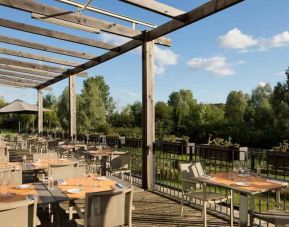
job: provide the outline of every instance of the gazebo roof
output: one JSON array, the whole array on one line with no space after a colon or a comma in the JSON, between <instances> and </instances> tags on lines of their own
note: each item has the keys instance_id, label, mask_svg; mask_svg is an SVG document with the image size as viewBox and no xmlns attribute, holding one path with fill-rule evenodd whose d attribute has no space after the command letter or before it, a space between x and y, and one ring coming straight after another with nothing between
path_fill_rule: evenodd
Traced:
<instances>
[{"instance_id":1,"label":"gazebo roof","mask_svg":"<svg viewBox=\"0 0 289 227\"><path fill-rule=\"evenodd\" d=\"M38 111L38 107L37 105L33 105L25 102L21 100L18 99L14 101L0 109L0 113L24 113L28 114L31 113L31 114L39 112ZM50 111L49 109L43 108L43 111Z\"/></svg>"}]
</instances>

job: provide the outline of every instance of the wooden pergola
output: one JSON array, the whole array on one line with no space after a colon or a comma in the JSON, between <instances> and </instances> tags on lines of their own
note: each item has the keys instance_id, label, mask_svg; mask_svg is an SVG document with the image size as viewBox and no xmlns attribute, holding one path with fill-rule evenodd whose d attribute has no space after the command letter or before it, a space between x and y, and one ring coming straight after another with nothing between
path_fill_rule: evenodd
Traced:
<instances>
[{"instance_id":1,"label":"wooden pergola","mask_svg":"<svg viewBox=\"0 0 289 227\"><path fill-rule=\"evenodd\" d=\"M118 46L93 39L87 38L45 28L0 18L0 26L25 32L107 50L104 54L98 56L43 44L12 37L0 35L0 42L13 45L87 60L84 64L76 62L30 53L3 48L0 48L0 54L2 54L57 64L62 67L40 64L6 58L0 58L0 84L9 86L34 88L38 90L38 133L43 133L43 99L42 90L47 89L52 85L64 79L69 78L70 116L70 127L69 134L71 139L76 137L76 105L75 76L86 76L84 71L136 48L142 46L142 90L143 112L143 156L142 183L143 188L149 189L153 187L154 176L153 169L153 144L155 140L154 83L154 44L166 46L171 46L171 40L164 36L170 33L232 6L245 0L212 0L188 12L170 6L154 0L119 0L127 4L130 4L169 18L169 21L159 26L92 6L90 0L85 4L70 0L56 0L76 7L78 11L74 12L40 3L35 0L0 0L0 5L31 13L31 18L63 26L94 33L106 32L123 37L128 37L130 41ZM132 28L79 13L79 11L87 10L132 23ZM135 28L137 24L144 26L149 30L140 31Z\"/></svg>"}]
</instances>

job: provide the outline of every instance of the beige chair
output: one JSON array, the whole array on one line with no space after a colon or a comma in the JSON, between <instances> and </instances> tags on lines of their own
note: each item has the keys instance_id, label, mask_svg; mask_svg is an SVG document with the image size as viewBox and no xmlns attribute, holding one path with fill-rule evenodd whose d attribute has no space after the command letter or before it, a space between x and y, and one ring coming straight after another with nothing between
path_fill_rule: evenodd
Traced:
<instances>
[{"instance_id":1,"label":"beige chair","mask_svg":"<svg viewBox=\"0 0 289 227\"><path fill-rule=\"evenodd\" d=\"M18 185L22 184L22 171L20 170L16 170L12 168L9 168L5 169L0 169L0 185L3 184Z\"/></svg>"},{"instance_id":2,"label":"beige chair","mask_svg":"<svg viewBox=\"0 0 289 227\"><path fill-rule=\"evenodd\" d=\"M71 178L78 178L83 177L83 173L87 172L86 171L86 167L84 166L73 166L69 165L67 166L50 166L50 172L53 176L54 180L61 180L59 179L65 180ZM59 203L60 208L62 208L69 216L69 220L72 220L73 216L73 214L80 212L84 213L84 200L75 200L73 205L67 201L66 201ZM79 207L77 209L74 204L75 204Z\"/></svg>"},{"instance_id":3,"label":"beige chair","mask_svg":"<svg viewBox=\"0 0 289 227\"><path fill-rule=\"evenodd\" d=\"M203 207L202 210L202 216L204 224L205 227L207 226L206 209L208 204L214 203L214 204L223 202L231 198L230 197L230 196L208 191L206 191L206 185L202 185L198 183L197 183L192 179L195 177L200 177L205 175L205 172L201 164L202 163L196 162L198 163L183 163L179 165L181 177L182 188L181 211L180 217L181 216L182 218L183 214L184 204L185 198L189 198L190 200L194 199L199 201L201 202ZM231 213L232 215L232 210ZM232 221L232 216L231 219Z\"/></svg>"},{"instance_id":4,"label":"beige chair","mask_svg":"<svg viewBox=\"0 0 289 227\"><path fill-rule=\"evenodd\" d=\"M37 208L37 200L32 201L26 200L22 200L24 201L20 201L8 203L1 203L0 206L0 225L4 227L21 227L35 227L37 223L37 218L36 214Z\"/></svg>"},{"instance_id":5,"label":"beige chair","mask_svg":"<svg viewBox=\"0 0 289 227\"><path fill-rule=\"evenodd\" d=\"M94 227L103 227L126 226L132 226L132 194L133 192L131 187L119 190L91 193L86 194L85 202L85 206L84 219L76 219L77 226Z\"/></svg>"},{"instance_id":6,"label":"beige chair","mask_svg":"<svg viewBox=\"0 0 289 227\"><path fill-rule=\"evenodd\" d=\"M56 159L58 158L58 156L56 152L52 152L48 153L33 153L33 161L41 160Z\"/></svg>"},{"instance_id":7,"label":"beige chair","mask_svg":"<svg viewBox=\"0 0 289 227\"><path fill-rule=\"evenodd\" d=\"M124 175L125 173L129 173L130 175L130 183L132 183L131 166L131 154L128 152L113 152L110 158L108 172L112 175L117 174L121 174L122 178L123 179L124 179Z\"/></svg>"}]
</instances>

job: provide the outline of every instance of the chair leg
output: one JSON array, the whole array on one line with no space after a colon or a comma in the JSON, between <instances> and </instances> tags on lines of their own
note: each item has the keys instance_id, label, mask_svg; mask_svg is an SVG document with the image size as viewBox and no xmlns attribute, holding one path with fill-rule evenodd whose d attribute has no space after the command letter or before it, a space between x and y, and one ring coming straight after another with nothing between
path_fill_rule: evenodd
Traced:
<instances>
[{"instance_id":1,"label":"chair leg","mask_svg":"<svg viewBox=\"0 0 289 227\"><path fill-rule=\"evenodd\" d=\"M207 227L207 220L206 209L207 203L205 200L203 203L203 226L206 227Z\"/></svg>"},{"instance_id":2,"label":"chair leg","mask_svg":"<svg viewBox=\"0 0 289 227\"><path fill-rule=\"evenodd\" d=\"M181 219L183 216L183 212L184 208L183 207L184 197L182 194L181 205L181 211L180 215Z\"/></svg>"},{"instance_id":3,"label":"chair leg","mask_svg":"<svg viewBox=\"0 0 289 227\"><path fill-rule=\"evenodd\" d=\"M133 182L132 175L130 171L130 181L131 185Z\"/></svg>"}]
</instances>

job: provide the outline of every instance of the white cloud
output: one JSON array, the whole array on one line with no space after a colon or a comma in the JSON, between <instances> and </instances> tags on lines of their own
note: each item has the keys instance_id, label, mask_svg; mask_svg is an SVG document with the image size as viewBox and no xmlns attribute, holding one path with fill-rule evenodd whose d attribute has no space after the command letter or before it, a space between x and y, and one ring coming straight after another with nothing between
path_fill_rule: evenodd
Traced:
<instances>
[{"instance_id":1,"label":"white cloud","mask_svg":"<svg viewBox=\"0 0 289 227\"><path fill-rule=\"evenodd\" d=\"M235 28L229 31L224 35L219 36L219 45L224 48L226 48L238 50L242 52L255 51L264 51L273 48L281 47L289 45L289 32L287 31L280 33L268 38L260 37L256 37L243 33L239 28Z\"/></svg>"},{"instance_id":2,"label":"white cloud","mask_svg":"<svg viewBox=\"0 0 289 227\"><path fill-rule=\"evenodd\" d=\"M279 34L278 34L272 37L271 42L272 47L280 47L285 46L289 44L289 32L287 31L284 32Z\"/></svg>"},{"instance_id":3,"label":"white cloud","mask_svg":"<svg viewBox=\"0 0 289 227\"><path fill-rule=\"evenodd\" d=\"M106 43L107 43L115 45L121 45L131 40L131 39L124 37L111 34L107 33L100 33L99 38L100 36L100 40Z\"/></svg>"},{"instance_id":4,"label":"white cloud","mask_svg":"<svg viewBox=\"0 0 289 227\"><path fill-rule=\"evenodd\" d=\"M224 35L219 37L219 42L221 47L235 49L243 50L257 45L258 43L258 41L253 37L242 33L238 28L234 28Z\"/></svg>"},{"instance_id":5,"label":"white cloud","mask_svg":"<svg viewBox=\"0 0 289 227\"><path fill-rule=\"evenodd\" d=\"M175 65L178 63L179 55L167 48L163 48L156 45L154 47L154 56L155 68L156 74L164 74L167 66ZM106 33L101 33L100 35L100 39L104 42L113 44L118 46L123 44L131 40L131 39L125 37L117 36L112 34ZM136 48L135 52L139 54L141 53L141 48Z\"/></svg>"},{"instance_id":6,"label":"white cloud","mask_svg":"<svg viewBox=\"0 0 289 227\"><path fill-rule=\"evenodd\" d=\"M165 72L166 67L170 66L175 65L178 63L179 55L172 51L173 50L163 48L156 46L154 48L154 54L155 60L154 58L155 64L155 68L156 74L164 74Z\"/></svg>"},{"instance_id":7,"label":"white cloud","mask_svg":"<svg viewBox=\"0 0 289 227\"><path fill-rule=\"evenodd\" d=\"M227 62L227 58L226 57L214 56L216 57L208 58L193 58L188 61L187 64L191 70L203 70L208 71L218 76L227 76L234 75L235 73L234 69L232 67L233 64Z\"/></svg>"},{"instance_id":8,"label":"white cloud","mask_svg":"<svg viewBox=\"0 0 289 227\"><path fill-rule=\"evenodd\" d=\"M265 87L266 85L266 83L262 81L258 83L258 86L261 87Z\"/></svg>"}]
</instances>

